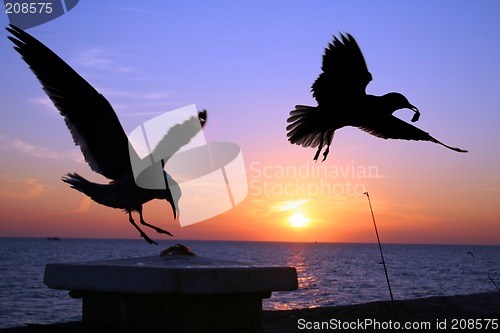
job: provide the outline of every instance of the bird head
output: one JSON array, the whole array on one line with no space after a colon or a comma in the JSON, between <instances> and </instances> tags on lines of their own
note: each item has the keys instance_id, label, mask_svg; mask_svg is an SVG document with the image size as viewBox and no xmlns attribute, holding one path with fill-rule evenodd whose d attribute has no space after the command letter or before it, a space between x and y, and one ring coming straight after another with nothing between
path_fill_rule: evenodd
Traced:
<instances>
[{"instance_id":1,"label":"bird head","mask_svg":"<svg viewBox=\"0 0 500 333\"><path fill-rule=\"evenodd\" d=\"M418 108L411 104L405 96L399 93L393 92L392 92L382 96L388 109L392 110L390 111L395 111L400 109L407 108L417 113L419 112Z\"/></svg>"},{"instance_id":2,"label":"bird head","mask_svg":"<svg viewBox=\"0 0 500 333\"><path fill-rule=\"evenodd\" d=\"M207 120L207 112L204 108L203 110L198 112L198 117L200 121L202 127L204 127L205 124Z\"/></svg>"}]
</instances>

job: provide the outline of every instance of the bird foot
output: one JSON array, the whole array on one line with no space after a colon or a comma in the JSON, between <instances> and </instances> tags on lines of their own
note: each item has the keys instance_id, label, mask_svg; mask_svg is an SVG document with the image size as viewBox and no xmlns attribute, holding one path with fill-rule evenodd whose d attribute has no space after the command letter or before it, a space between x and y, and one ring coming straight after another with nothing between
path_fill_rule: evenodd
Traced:
<instances>
[{"instance_id":1,"label":"bird foot","mask_svg":"<svg viewBox=\"0 0 500 333\"><path fill-rule=\"evenodd\" d=\"M162 234L166 234L173 237L173 236L174 235L169 232L163 229L156 227L152 227L152 229L154 229L157 233Z\"/></svg>"},{"instance_id":2,"label":"bird foot","mask_svg":"<svg viewBox=\"0 0 500 333\"><path fill-rule=\"evenodd\" d=\"M142 231L141 236L141 237L145 239L149 244L153 244L157 245L157 242L154 241L150 238L144 233Z\"/></svg>"},{"instance_id":3,"label":"bird foot","mask_svg":"<svg viewBox=\"0 0 500 333\"><path fill-rule=\"evenodd\" d=\"M142 219L140 220L141 224L146 226L154 230L159 234L166 234L173 237L173 234L165 230L150 224L146 222Z\"/></svg>"}]
</instances>

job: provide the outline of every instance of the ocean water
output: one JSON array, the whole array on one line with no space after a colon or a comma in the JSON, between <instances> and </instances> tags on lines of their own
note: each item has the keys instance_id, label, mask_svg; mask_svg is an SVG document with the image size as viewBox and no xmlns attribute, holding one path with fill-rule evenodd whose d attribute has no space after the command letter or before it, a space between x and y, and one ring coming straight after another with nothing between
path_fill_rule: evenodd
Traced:
<instances>
[{"instance_id":1,"label":"ocean water","mask_svg":"<svg viewBox=\"0 0 500 333\"><path fill-rule=\"evenodd\" d=\"M192 241L181 241L199 255L254 263L287 265L297 267L299 282L299 290L289 292L277 292L263 302L264 309L287 309L354 304L380 300L386 300L390 298L377 244L306 243ZM67 291L51 290L43 284L44 267L48 263L74 262L154 255L158 255L165 248L179 241L161 241L159 246L152 246L141 240L73 239L64 239L60 241L49 241L43 238L0 238L0 328L19 326L28 323L51 323L81 319L81 300L69 298ZM454 295L497 291L487 274L500 286L500 246L411 245L386 244L383 248L394 298L401 299L443 295Z\"/></svg>"}]
</instances>

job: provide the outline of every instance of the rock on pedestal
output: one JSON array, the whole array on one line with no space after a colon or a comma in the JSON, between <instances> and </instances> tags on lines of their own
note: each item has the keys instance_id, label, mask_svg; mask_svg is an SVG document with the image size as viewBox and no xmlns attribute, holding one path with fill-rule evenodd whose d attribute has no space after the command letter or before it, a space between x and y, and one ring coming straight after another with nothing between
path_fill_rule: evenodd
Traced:
<instances>
[{"instance_id":1,"label":"rock on pedestal","mask_svg":"<svg viewBox=\"0 0 500 333\"><path fill-rule=\"evenodd\" d=\"M44 283L51 288L69 290L71 296L83 299L82 319L85 326L94 329L134 332L261 332L262 299L270 297L272 292L298 289L296 268L286 267L262 266L230 261L216 260L200 256L166 255L91 262L59 264L47 264L45 271Z\"/></svg>"}]
</instances>

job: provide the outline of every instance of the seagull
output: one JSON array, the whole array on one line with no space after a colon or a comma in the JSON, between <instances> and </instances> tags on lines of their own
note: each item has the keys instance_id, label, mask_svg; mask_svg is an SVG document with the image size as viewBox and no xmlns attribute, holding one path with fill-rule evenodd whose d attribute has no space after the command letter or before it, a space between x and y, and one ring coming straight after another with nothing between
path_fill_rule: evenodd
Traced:
<instances>
[{"instance_id":1,"label":"seagull","mask_svg":"<svg viewBox=\"0 0 500 333\"><path fill-rule=\"evenodd\" d=\"M206 122L206 110L198 112L198 116L171 127L155 148L152 155L157 156L159 152L166 152L160 163L165 185L162 189L148 189L139 187L135 181L131 163L131 154L138 154L129 148L129 141L110 103L83 78L58 56L38 40L14 25L6 28L14 37L7 36L15 44L14 48L29 66L42 85L43 89L62 115L71 134L75 145L79 146L86 161L92 170L111 180L108 184L100 184L89 181L76 173L69 173L62 177L63 181L101 205L124 210L128 215L129 221L149 244L157 244L136 223L132 217L132 211L138 212L141 224L154 230L158 233L173 236L170 232L146 222L143 217L142 205L154 199L163 199L169 202L175 219L178 214L178 203L181 193L177 184L163 169L166 159L189 141Z\"/></svg>"},{"instance_id":2,"label":"seagull","mask_svg":"<svg viewBox=\"0 0 500 333\"><path fill-rule=\"evenodd\" d=\"M327 158L335 130L348 126L357 127L375 136L386 139L420 140L433 142L455 151L464 153L468 151L446 145L433 137L428 133L394 116L394 112L400 109L406 108L414 111L412 122L418 121L420 114L418 108L411 104L401 93L391 92L381 96L377 96L366 94L365 90L372 77L368 69L362 53L355 39L349 34L341 34L339 40L336 36L325 50L322 61L322 72L313 84L311 89L313 96L317 101L318 107L298 105L291 111L288 119L287 136L290 143L308 147L317 148L313 161L317 160L322 149L326 144L326 148L323 154L323 162Z\"/></svg>"}]
</instances>

